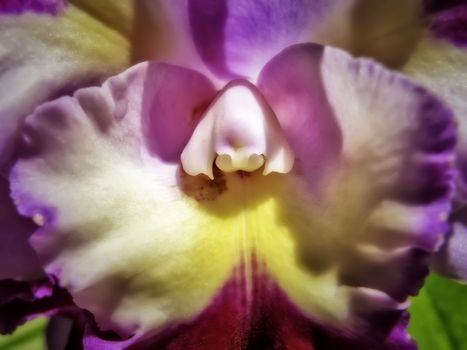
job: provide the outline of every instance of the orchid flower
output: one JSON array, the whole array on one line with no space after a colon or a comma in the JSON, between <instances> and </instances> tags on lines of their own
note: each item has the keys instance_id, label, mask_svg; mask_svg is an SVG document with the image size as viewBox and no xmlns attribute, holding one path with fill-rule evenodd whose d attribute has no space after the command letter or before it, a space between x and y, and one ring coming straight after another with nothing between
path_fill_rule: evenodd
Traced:
<instances>
[{"instance_id":1,"label":"orchid flower","mask_svg":"<svg viewBox=\"0 0 467 350\"><path fill-rule=\"evenodd\" d=\"M436 266L450 275L466 279L465 232L462 224L463 186L463 127L461 116L467 105L462 99L466 55L448 30L464 19L450 7L440 12L439 3L415 1L225 0L93 1L0 1L0 129L1 201L0 331L9 333L20 323L43 314L73 319L70 333L56 330L50 337L51 348L62 348L72 339L85 349L417 349L406 330L408 298L420 289L433 255L441 248ZM66 321L56 318L51 326L65 327Z\"/></svg>"}]
</instances>

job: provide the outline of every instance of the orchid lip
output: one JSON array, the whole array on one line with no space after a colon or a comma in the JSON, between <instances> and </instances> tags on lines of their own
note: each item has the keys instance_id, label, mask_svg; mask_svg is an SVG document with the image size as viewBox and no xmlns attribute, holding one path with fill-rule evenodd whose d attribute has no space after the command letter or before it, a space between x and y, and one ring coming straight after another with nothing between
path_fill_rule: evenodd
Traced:
<instances>
[{"instance_id":1,"label":"orchid lip","mask_svg":"<svg viewBox=\"0 0 467 350\"><path fill-rule=\"evenodd\" d=\"M262 175L267 175L273 172L282 173L288 173L292 169L294 161L294 155L284 136L280 125L274 113L264 98L255 86L246 81L236 80L227 84L208 108L183 151L181 155L182 166L186 173L193 176L204 174L213 179L213 167L214 163L222 172L230 172L241 171L252 172L264 167Z\"/></svg>"}]
</instances>

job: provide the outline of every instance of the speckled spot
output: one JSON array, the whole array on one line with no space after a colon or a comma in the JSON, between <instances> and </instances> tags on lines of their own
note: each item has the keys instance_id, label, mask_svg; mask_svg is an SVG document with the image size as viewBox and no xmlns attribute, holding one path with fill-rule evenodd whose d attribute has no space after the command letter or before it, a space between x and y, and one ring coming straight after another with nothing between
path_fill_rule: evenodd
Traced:
<instances>
[{"instance_id":1,"label":"speckled spot","mask_svg":"<svg viewBox=\"0 0 467 350\"><path fill-rule=\"evenodd\" d=\"M227 190L227 183L224 175L218 168L214 166L214 179L210 180L207 176L203 175L193 176L188 175L182 168L179 169L178 174L178 182L181 190L188 196L193 198L199 202L210 201L214 201L223 193Z\"/></svg>"}]
</instances>

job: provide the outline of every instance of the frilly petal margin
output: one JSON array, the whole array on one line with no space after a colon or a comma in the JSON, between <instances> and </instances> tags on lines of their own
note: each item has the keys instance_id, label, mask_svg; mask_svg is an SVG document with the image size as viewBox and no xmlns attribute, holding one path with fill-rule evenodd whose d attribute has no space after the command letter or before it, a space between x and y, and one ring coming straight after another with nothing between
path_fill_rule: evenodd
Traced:
<instances>
[{"instance_id":1,"label":"frilly petal margin","mask_svg":"<svg viewBox=\"0 0 467 350\"><path fill-rule=\"evenodd\" d=\"M440 96L453 111L458 125L458 142L456 150L456 180L454 204L454 213L450 219L453 225L453 231L446 240L444 245L439 254L434 260L434 266L437 272L466 281L467 261L467 250L461 248L467 238L467 234L464 229L464 220L462 215L457 213L463 213L467 204L467 103L466 97L467 93L467 49L465 45L467 45L465 24L467 19L467 4L463 1L431 1L428 9L431 13L425 32L412 55L403 68L403 72L421 82L425 86Z\"/></svg>"},{"instance_id":2,"label":"frilly petal margin","mask_svg":"<svg viewBox=\"0 0 467 350\"><path fill-rule=\"evenodd\" d=\"M66 4L66 0L2 0L0 3L0 14L4 13L9 14L20 14L26 12L30 12L43 13L47 14L56 15L65 8Z\"/></svg>"},{"instance_id":3,"label":"frilly petal margin","mask_svg":"<svg viewBox=\"0 0 467 350\"><path fill-rule=\"evenodd\" d=\"M78 8L70 4L56 16L34 13L25 13L17 17L0 13L0 41L1 45L0 56L0 172L6 173L10 161L14 152L14 145L20 124L25 116L31 113L38 104L70 92L84 85L94 84L100 80L127 67L130 55L128 39Z\"/></svg>"},{"instance_id":4,"label":"frilly petal margin","mask_svg":"<svg viewBox=\"0 0 467 350\"><path fill-rule=\"evenodd\" d=\"M108 80L102 87L89 88L39 107L25 122L21 155L11 174L12 195L20 212L42 225L31 240L47 272L57 277L61 286L68 289L79 306L92 312L100 327L133 336L129 348L212 349L248 348L339 349L414 349L414 345L405 331L407 319L407 296L416 293L427 271L426 259L442 240L450 207L455 126L450 112L439 100L401 76L388 71L370 61L354 59L339 50L310 44L291 47L272 60L261 74L259 87L275 112L301 164L288 175L224 174L216 171L214 179L187 176L179 166L176 158L215 91L209 81L197 72L153 62L144 63ZM320 168L320 151L330 143L335 145L325 167ZM318 138L323 125L330 130L325 138ZM90 334L89 346L103 342ZM299 77L290 66L309 73ZM166 112L176 107L175 115ZM318 177L310 164L316 165Z\"/></svg>"},{"instance_id":5,"label":"frilly petal margin","mask_svg":"<svg viewBox=\"0 0 467 350\"><path fill-rule=\"evenodd\" d=\"M258 86L273 109L298 159L296 163L309 182L317 196L321 196L330 216L327 221L337 223L343 210L349 220L353 210L361 205L367 206L368 218L360 218L365 224L353 248L347 247L333 256L338 249L326 247L326 242L313 237L314 242L302 243L304 256L312 257L308 264L330 264L320 254L338 261L342 259L341 280L386 292L397 300L404 300L408 295L416 294L427 271L427 255L437 250L449 228L447 221L450 209L454 175L454 149L456 142L456 128L451 111L439 99L401 75L389 72L368 60L356 60L341 51L309 44L302 44L288 48L275 57L265 67L258 78ZM332 202L326 200L333 185L329 180L340 173L346 183L363 181L359 190L345 191L346 185L330 195L339 198L339 206L332 210ZM341 226L342 236L333 240L343 243L352 237L352 232L345 233L345 227L351 227L353 232L361 223L348 222ZM307 226L311 232L318 219L311 219ZM315 215L325 221L326 212ZM346 204L345 198L351 198L351 204Z\"/></svg>"},{"instance_id":6,"label":"frilly petal margin","mask_svg":"<svg viewBox=\"0 0 467 350\"><path fill-rule=\"evenodd\" d=\"M110 185L107 192L113 199L100 202L103 206L97 221L108 217L110 226L101 226L103 233L114 232L113 225L123 218L123 232L131 232L132 228L124 228L128 224L140 222L145 210L155 210L171 219L182 214L151 202L177 201L180 195L174 193L172 188L177 186L176 173L180 154L196 125L201 113L213 99L216 92L211 83L200 74L186 69L159 63L145 63L135 66L126 72L107 81L102 88L91 88L80 90L73 97L65 97L37 109L34 117L25 122L24 133L23 155L30 159L49 158L52 163L63 160L69 165L76 164L76 170L87 178L89 170L98 172L86 180L79 175L71 176L64 174L63 180L69 179L79 188L88 180L93 183L105 172L110 171L109 178L100 185L102 189ZM99 277L88 271L68 275L67 268L60 266L63 261L56 253L83 249L92 255L93 249L77 234L68 235L69 227L56 237L59 241L48 240L49 224L54 222L61 227L63 211L55 212L61 205L48 205L40 200L33 204L27 194L18 189L18 206L24 209L23 214L34 217L45 225L32 240L50 274L60 277L60 283L73 291L77 288L76 301L93 312L105 328L114 327L113 322L107 318L108 308L117 308L116 315L124 323L127 318L146 317L143 310L126 307L118 295L112 296L114 288L108 289L110 285L132 285L133 278L124 271L116 275L106 267L106 259L101 260L101 268L93 269L96 274L108 273L108 281L99 282ZM79 226L94 214L84 212L89 209L96 213L95 208L72 201L76 205L68 218ZM86 168L68 157L68 152L62 153L63 148L71 147L79 153L83 151L98 157L88 158ZM175 236L169 240L164 236L144 234L147 228L143 224L141 235L147 239L162 240L157 244L162 246L171 245L177 250ZM153 260L154 251L147 251L139 257L132 254L140 248L127 249L130 256L121 259L129 261L142 258ZM132 195L147 197L148 203L139 202L135 208L128 211L125 203L130 203ZM42 188L44 195L50 199L48 185L36 187ZM78 190L68 194L76 199L83 195ZM99 294L108 300L98 302L92 298ZM123 191L113 192L116 182L124 181L118 185ZM178 233L183 233L184 220L180 220ZM152 174L157 177L147 182L145 174ZM132 304L133 292L129 292L128 303ZM141 193L139 185L150 186ZM97 227L91 218L89 229ZM115 147L120 148L119 155L115 158ZM81 288L82 282L89 284L88 288ZM17 172L13 170L12 177L17 178ZM130 222L128 215L136 214ZM99 250L103 247L99 244L94 246ZM161 263L166 259L157 256ZM167 188L161 186L168 181ZM140 241L132 239L138 246ZM147 283L141 280L136 284ZM130 185L130 192L125 185ZM114 209L106 208L115 205ZM148 321L141 319L142 324ZM163 213L166 209L169 215Z\"/></svg>"}]
</instances>

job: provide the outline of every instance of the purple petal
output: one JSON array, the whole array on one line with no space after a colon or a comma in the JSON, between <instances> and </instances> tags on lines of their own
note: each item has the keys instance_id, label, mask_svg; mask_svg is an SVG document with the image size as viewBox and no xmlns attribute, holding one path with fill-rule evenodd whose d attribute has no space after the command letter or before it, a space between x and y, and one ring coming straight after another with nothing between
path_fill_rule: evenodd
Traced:
<instances>
[{"instance_id":1,"label":"purple petal","mask_svg":"<svg viewBox=\"0 0 467 350\"><path fill-rule=\"evenodd\" d=\"M328 100L322 80L320 62L323 53L322 46L303 45L287 49L270 61L262 71L258 80L258 86L273 109L285 134L299 161L304 163L299 164L310 179L310 183L319 186L320 182L332 168L335 164L342 148L342 136L341 129Z\"/></svg>"},{"instance_id":2,"label":"purple petal","mask_svg":"<svg viewBox=\"0 0 467 350\"><path fill-rule=\"evenodd\" d=\"M462 37L462 27L459 32L451 32L455 35L450 37L449 31L445 32L446 38L435 31L427 31L409 60L403 68L404 72L415 78L443 98L453 111L458 125L458 142L455 161L456 169L455 210L450 219L453 224L453 231L447 239L439 254L435 259L434 265L438 272L462 279L466 279L465 269L466 265L462 250L465 235L464 230L465 221L463 214L467 200L467 120L465 116L467 112L467 101L465 97L467 93L467 76L465 68L467 64L467 51L461 42L455 42L451 39ZM433 26L437 23L443 23L443 19L453 18L453 22L445 22L448 29L452 24L454 28L462 22L461 18L465 13L465 5L461 4L456 7L446 9L433 15Z\"/></svg>"},{"instance_id":3,"label":"purple petal","mask_svg":"<svg viewBox=\"0 0 467 350\"><path fill-rule=\"evenodd\" d=\"M344 48L356 55L374 57L390 66L397 66L405 60L416 44L420 30L419 18L421 10L420 1L392 0L371 1L363 0L350 1L294 0L285 2L266 0L256 1L240 0L189 0L187 9L192 36L200 56L217 76L227 80L237 77L246 77L254 81L264 64L284 48L297 43L312 42ZM180 15L182 22L185 18Z\"/></svg>"},{"instance_id":4,"label":"purple petal","mask_svg":"<svg viewBox=\"0 0 467 350\"><path fill-rule=\"evenodd\" d=\"M66 0L0 0L0 14L4 13L9 14L20 14L26 12L46 13L47 14L56 15L63 10L66 5Z\"/></svg>"},{"instance_id":5,"label":"purple petal","mask_svg":"<svg viewBox=\"0 0 467 350\"><path fill-rule=\"evenodd\" d=\"M318 21L325 11L331 6L328 2L319 0L295 0L284 2L264 0L259 1L201 0L189 0L188 10L193 38L201 56L220 77L230 78L240 75L254 76L269 58L283 48L300 40L305 31L314 29L313 24Z\"/></svg>"},{"instance_id":6,"label":"purple petal","mask_svg":"<svg viewBox=\"0 0 467 350\"><path fill-rule=\"evenodd\" d=\"M216 96L216 90L210 81L202 75L189 70L173 66L160 64L148 66L147 79L143 88L144 94L143 103L145 107L143 125L148 150L165 161L178 162L182 151L192 134L194 129L204 110Z\"/></svg>"},{"instance_id":7,"label":"purple petal","mask_svg":"<svg viewBox=\"0 0 467 350\"><path fill-rule=\"evenodd\" d=\"M42 273L36 254L32 249L28 241L30 236L36 228L36 227L30 220L19 215L9 195L9 190L8 181L4 178L0 176L0 280L5 279L25 278L28 279L40 277Z\"/></svg>"},{"instance_id":8,"label":"purple petal","mask_svg":"<svg viewBox=\"0 0 467 350\"><path fill-rule=\"evenodd\" d=\"M457 6L449 8L435 14L431 19L430 30L438 37L460 47L467 47L467 1Z\"/></svg>"},{"instance_id":9,"label":"purple petal","mask_svg":"<svg viewBox=\"0 0 467 350\"><path fill-rule=\"evenodd\" d=\"M387 293L398 300L404 300L410 294L416 294L427 272L428 255L438 248L449 229L447 222L454 177L453 166L456 131L451 111L438 99L403 77L389 72L369 61L354 59L338 50L305 44L286 49L266 65L259 78L259 86L273 109L298 159L297 170L304 173L316 195L326 197L330 187L335 185L331 180L345 168L343 182L352 183L354 178L364 182L362 190L373 193L369 219L365 219L369 227L360 238L368 242L379 248L368 255L360 250L341 252L343 280L353 285L368 286ZM336 248L318 244L308 255L316 258L322 255L325 264ZM345 204L345 198L351 198L354 207L359 205L360 192L333 192ZM333 212L332 220L339 222L338 212ZM313 248L313 243L303 244L304 250ZM388 260L382 257L388 253ZM347 206L347 214L352 210ZM376 254L382 259L379 263Z\"/></svg>"},{"instance_id":10,"label":"purple petal","mask_svg":"<svg viewBox=\"0 0 467 350\"><path fill-rule=\"evenodd\" d=\"M378 177L386 176L399 179L401 184L394 183L384 191L399 191L402 183L410 201L426 202L449 195L451 189L452 173L448 168L452 162L452 149L456 141L451 112L436 98L423 89L398 76L386 71L370 61L356 60L338 50L310 44L295 45L285 50L268 63L261 73L258 84L277 116L300 163L302 171L313 180L309 182L315 185L335 171L336 164L344 157L369 158L376 162L381 171ZM419 153L420 160L411 164L404 160L403 152ZM409 121L402 124L395 116L400 115L403 110ZM392 158L394 165L382 165ZM427 168L431 171L432 177L425 176Z\"/></svg>"},{"instance_id":11,"label":"purple petal","mask_svg":"<svg viewBox=\"0 0 467 350\"><path fill-rule=\"evenodd\" d=\"M453 111L458 125L459 136L458 141L456 159L456 165L458 169L459 175L457 179L458 185L456 189L456 198L459 203L465 203L467 200L467 136L467 119L463 117L467 112L467 103L465 97L467 93L467 74L465 74L465 67L467 64L467 49L453 45L450 42L436 36L428 31L419 44L417 48L403 68L403 72L423 83L428 88L433 91L445 101Z\"/></svg>"}]
</instances>

